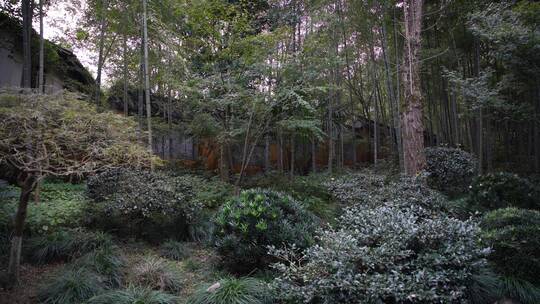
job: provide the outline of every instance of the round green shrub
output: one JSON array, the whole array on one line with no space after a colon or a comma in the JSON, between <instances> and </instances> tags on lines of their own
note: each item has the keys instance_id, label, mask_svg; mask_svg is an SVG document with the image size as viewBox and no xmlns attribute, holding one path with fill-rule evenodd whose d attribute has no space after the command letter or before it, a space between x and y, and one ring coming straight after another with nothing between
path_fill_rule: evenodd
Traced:
<instances>
[{"instance_id":1,"label":"round green shrub","mask_svg":"<svg viewBox=\"0 0 540 304\"><path fill-rule=\"evenodd\" d=\"M201 207L195 196L195 189L196 185L190 176L170 176L163 173L122 169L107 171L90 178L87 183L89 197L95 200L97 206L90 206L89 211L93 219L94 225L107 229L115 230L122 235L136 235L152 241L157 241L166 237L187 238L189 225L197 216Z\"/></svg>"},{"instance_id":2,"label":"round green shrub","mask_svg":"<svg viewBox=\"0 0 540 304\"><path fill-rule=\"evenodd\" d=\"M426 161L426 170L428 174L427 179L429 186L446 194L453 195L464 193L467 191L475 175L476 162L473 156L469 153L460 149L447 147L429 147L425 149Z\"/></svg>"},{"instance_id":3,"label":"round green shrub","mask_svg":"<svg viewBox=\"0 0 540 304\"><path fill-rule=\"evenodd\" d=\"M238 272L249 271L258 267L265 267L268 263L267 246L273 245L278 246L285 244L295 244L300 249L305 248L313 243L313 233L318 224L317 218L311 213L303 208L301 204L289 196L270 190L253 189L244 191L236 198L225 203L215 217L216 229L216 242L218 253L222 255L224 265Z\"/></svg>"},{"instance_id":4,"label":"round green shrub","mask_svg":"<svg viewBox=\"0 0 540 304\"><path fill-rule=\"evenodd\" d=\"M483 238L492 249L488 259L497 271L508 277L513 277L539 285L540 281L540 212L535 210L529 210L513 208L505 208L492 211L483 216L481 226L483 229Z\"/></svg>"},{"instance_id":5,"label":"round green shrub","mask_svg":"<svg viewBox=\"0 0 540 304\"><path fill-rule=\"evenodd\" d=\"M269 304L274 303L272 295L267 284L259 280L252 278L226 278L212 285L208 284L201 287L193 294L187 302L191 304Z\"/></svg>"},{"instance_id":6,"label":"round green shrub","mask_svg":"<svg viewBox=\"0 0 540 304\"><path fill-rule=\"evenodd\" d=\"M271 253L282 261L272 266L280 273L273 284L279 298L286 303L348 303L352 304L369 303L463 303L467 301L467 287L474 272L485 264L485 250L477 243L479 228L472 220L463 221L450 217L443 213L426 213L422 207L412 204L406 208L399 206L381 206L367 209L363 204L348 208L338 220L338 227L321 231L318 235L319 243L299 254L295 248L272 248Z\"/></svg>"},{"instance_id":7,"label":"round green shrub","mask_svg":"<svg viewBox=\"0 0 540 304\"><path fill-rule=\"evenodd\" d=\"M480 176L475 179L472 184L469 196L471 203L482 209L491 210L500 208L513 207L528 209L540 209L540 190L526 179L519 177L518 175L505 172L493 173Z\"/></svg>"}]
</instances>

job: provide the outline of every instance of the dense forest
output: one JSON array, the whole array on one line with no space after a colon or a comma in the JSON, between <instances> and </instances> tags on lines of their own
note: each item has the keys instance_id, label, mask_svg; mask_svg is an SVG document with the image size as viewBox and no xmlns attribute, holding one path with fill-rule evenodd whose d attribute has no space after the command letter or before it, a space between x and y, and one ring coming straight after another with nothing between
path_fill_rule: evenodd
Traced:
<instances>
[{"instance_id":1,"label":"dense forest","mask_svg":"<svg viewBox=\"0 0 540 304\"><path fill-rule=\"evenodd\" d=\"M3 0L0 9L0 303L86 304L127 303L137 304L406 303L540 304L540 1L427 0ZM63 21L71 14L79 19L52 38L46 30L60 26L49 19L61 9ZM78 60L90 56L92 64Z\"/></svg>"}]
</instances>

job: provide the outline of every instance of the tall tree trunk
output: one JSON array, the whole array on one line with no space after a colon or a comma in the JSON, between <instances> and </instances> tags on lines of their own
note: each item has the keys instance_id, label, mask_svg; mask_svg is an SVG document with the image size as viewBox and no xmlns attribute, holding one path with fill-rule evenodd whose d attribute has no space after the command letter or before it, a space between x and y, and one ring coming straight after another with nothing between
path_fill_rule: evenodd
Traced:
<instances>
[{"instance_id":1,"label":"tall tree trunk","mask_svg":"<svg viewBox=\"0 0 540 304\"><path fill-rule=\"evenodd\" d=\"M270 135L266 133L265 137L264 156L264 172L267 173L269 172L271 168L270 161Z\"/></svg>"},{"instance_id":2,"label":"tall tree trunk","mask_svg":"<svg viewBox=\"0 0 540 304\"><path fill-rule=\"evenodd\" d=\"M8 275L14 284L18 284L19 280L19 273L22 241L22 239L29 200L36 183L36 176L32 175L28 175L21 185L21 190L17 212L15 216L13 234L11 242L11 246L8 270Z\"/></svg>"},{"instance_id":3,"label":"tall tree trunk","mask_svg":"<svg viewBox=\"0 0 540 304\"><path fill-rule=\"evenodd\" d=\"M282 175L284 171L284 156L283 137L283 133L280 129L278 132L279 142L279 162L279 171Z\"/></svg>"},{"instance_id":4,"label":"tall tree trunk","mask_svg":"<svg viewBox=\"0 0 540 304\"><path fill-rule=\"evenodd\" d=\"M540 81L536 77L536 110L534 113L534 167L536 172L540 172L540 116Z\"/></svg>"},{"instance_id":5,"label":"tall tree trunk","mask_svg":"<svg viewBox=\"0 0 540 304\"><path fill-rule=\"evenodd\" d=\"M316 173L317 169L316 160L316 146L315 137L312 137L311 144L311 148L312 172L315 173Z\"/></svg>"},{"instance_id":6,"label":"tall tree trunk","mask_svg":"<svg viewBox=\"0 0 540 304\"><path fill-rule=\"evenodd\" d=\"M101 2L102 6L100 14L101 14L100 19L100 31L99 46L98 63L97 70L95 100L96 100L96 107L100 107L101 103L101 89L102 71L104 63L104 45L105 41L106 23L106 19L105 12L107 8L107 0L102 0Z\"/></svg>"},{"instance_id":7,"label":"tall tree trunk","mask_svg":"<svg viewBox=\"0 0 540 304\"><path fill-rule=\"evenodd\" d=\"M146 111L148 131L148 152L151 153L153 152L153 148L152 139L153 141L151 114L150 86L149 75L148 52L148 41L147 18L147 0L143 0L143 28L144 62L144 69L145 89L146 107ZM153 162L151 165L151 169L153 172Z\"/></svg>"},{"instance_id":8,"label":"tall tree trunk","mask_svg":"<svg viewBox=\"0 0 540 304\"><path fill-rule=\"evenodd\" d=\"M400 73L399 64L400 60L399 56L398 35L396 16L396 9L394 9L393 16L394 43L395 47L395 54L396 76L396 93L395 97L396 103L396 112L394 118L394 125L396 129L398 151L399 165L401 171L404 172L404 158L403 149L402 130L400 121L401 103L400 78Z\"/></svg>"},{"instance_id":9,"label":"tall tree trunk","mask_svg":"<svg viewBox=\"0 0 540 304\"><path fill-rule=\"evenodd\" d=\"M123 35L124 35L123 40L123 79L123 107L124 115L128 117L128 58L127 51L128 53L127 46L127 33L124 32ZM127 32L127 27L123 30Z\"/></svg>"},{"instance_id":10,"label":"tall tree trunk","mask_svg":"<svg viewBox=\"0 0 540 304\"><path fill-rule=\"evenodd\" d=\"M294 176L295 164L295 140L294 131L291 135L290 142L291 147L290 152L290 171L289 177L291 180Z\"/></svg>"},{"instance_id":11,"label":"tall tree trunk","mask_svg":"<svg viewBox=\"0 0 540 304\"><path fill-rule=\"evenodd\" d=\"M333 170L334 146L333 133L333 110L332 103L331 99L329 99L328 110L328 173L332 174Z\"/></svg>"},{"instance_id":12,"label":"tall tree trunk","mask_svg":"<svg viewBox=\"0 0 540 304\"><path fill-rule=\"evenodd\" d=\"M23 64L22 83L22 87L27 88L31 88L32 82L31 72L32 68L31 59L31 44L32 22L33 8L32 1L28 0L23 0L21 5L23 21Z\"/></svg>"},{"instance_id":13,"label":"tall tree trunk","mask_svg":"<svg viewBox=\"0 0 540 304\"><path fill-rule=\"evenodd\" d=\"M420 59L423 0L405 0L403 5L405 26L405 39L404 56L402 72L403 83L405 102L405 107L402 118L403 134L404 167L406 175L414 175L424 169L426 162L424 152L424 128L422 118L422 97L420 89Z\"/></svg>"},{"instance_id":14,"label":"tall tree trunk","mask_svg":"<svg viewBox=\"0 0 540 304\"><path fill-rule=\"evenodd\" d=\"M392 125L390 134L395 135L395 140L392 135L392 142L400 164L401 164L402 160L401 147L401 135L399 131L399 117L396 110L397 106L396 101L392 78L390 75L390 70L388 57L387 50L387 43L386 24L383 20L381 33L382 35L382 48L384 63L386 80L387 88L389 96L390 113L392 118Z\"/></svg>"},{"instance_id":15,"label":"tall tree trunk","mask_svg":"<svg viewBox=\"0 0 540 304\"><path fill-rule=\"evenodd\" d=\"M40 93L44 93L45 91L44 76L44 35L43 12L43 0L39 0L39 11L40 33L40 38L39 61L38 84L38 88Z\"/></svg>"}]
</instances>

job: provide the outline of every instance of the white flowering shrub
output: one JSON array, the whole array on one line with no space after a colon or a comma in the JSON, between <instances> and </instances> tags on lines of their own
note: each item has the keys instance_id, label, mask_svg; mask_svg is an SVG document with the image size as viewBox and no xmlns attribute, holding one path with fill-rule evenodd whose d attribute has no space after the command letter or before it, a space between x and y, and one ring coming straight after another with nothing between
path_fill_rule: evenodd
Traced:
<instances>
[{"instance_id":1,"label":"white flowering shrub","mask_svg":"<svg viewBox=\"0 0 540 304\"><path fill-rule=\"evenodd\" d=\"M405 207L388 204L373 208L367 208L361 205L347 208L338 221L339 227L318 232L318 245L310 247L302 253L297 252L294 247L283 249L270 248L270 253L283 261L272 266L281 273L272 285L284 303L462 303L466 301L466 289L476 268L483 267L488 250L482 248L477 244L478 226L472 220L462 221L448 216L443 213L435 213L415 204Z\"/></svg>"},{"instance_id":2,"label":"white flowering shrub","mask_svg":"<svg viewBox=\"0 0 540 304\"><path fill-rule=\"evenodd\" d=\"M368 207L377 207L388 203L396 207L400 206L407 207L413 204L435 211L445 210L446 206L446 198L438 192L428 187L422 176L415 178L407 177L403 176L395 179L388 179L383 176L374 174L369 172L362 172L343 176L337 179L331 180L325 184L334 197L339 201L347 205L354 205L359 204Z\"/></svg>"},{"instance_id":3,"label":"white flowering shrub","mask_svg":"<svg viewBox=\"0 0 540 304\"><path fill-rule=\"evenodd\" d=\"M475 175L476 165L476 161L473 156L469 153L460 149L448 147L429 147L425 149L427 180L429 186L448 195L456 195L466 192Z\"/></svg>"}]
</instances>

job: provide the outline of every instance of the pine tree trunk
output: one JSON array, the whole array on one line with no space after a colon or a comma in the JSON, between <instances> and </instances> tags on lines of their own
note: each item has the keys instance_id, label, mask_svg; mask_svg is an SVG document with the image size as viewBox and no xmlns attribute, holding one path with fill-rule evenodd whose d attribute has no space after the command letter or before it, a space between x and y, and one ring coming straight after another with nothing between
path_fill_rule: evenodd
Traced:
<instances>
[{"instance_id":1,"label":"pine tree trunk","mask_svg":"<svg viewBox=\"0 0 540 304\"><path fill-rule=\"evenodd\" d=\"M36 183L36 177L33 175L28 175L21 185L21 193L19 198L19 202L16 215L15 214L13 234L11 244L10 255L8 269L8 275L14 284L18 284L19 280L19 274L22 240L25 221L27 214L27 209L30 197Z\"/></svg>"},{"instance_id":2,"label":"pine tree trunk","mask_svg":"<svg viewBox=\"0 0 540 304\"><path fill-rule=\"evenodd\" d=\"M423 150L424 148L424 128L422 118L422 97L420 89L420 58L423 0L405 0L403 5L405 21L405 39L404 56L402 72L403 83L405 102L405 108L402 116L403 138L404 162L404 167L406 175L414 175L424 169L426 160Z\"/></svg>"}]
</instances>

